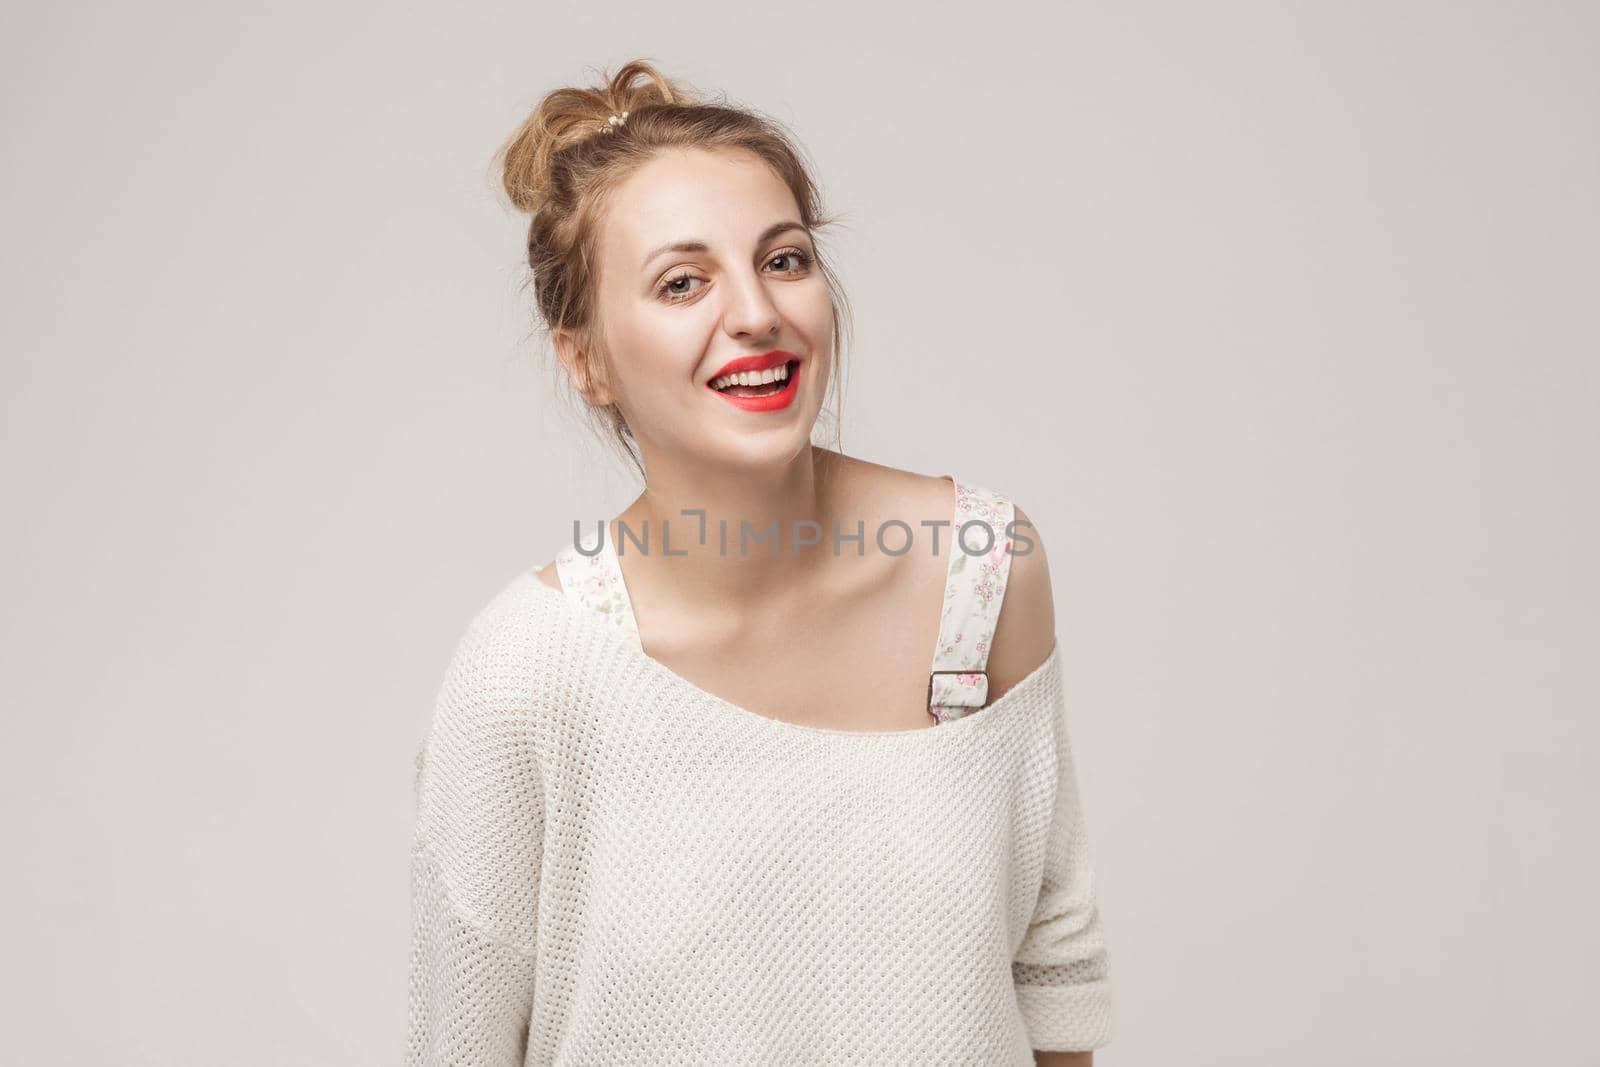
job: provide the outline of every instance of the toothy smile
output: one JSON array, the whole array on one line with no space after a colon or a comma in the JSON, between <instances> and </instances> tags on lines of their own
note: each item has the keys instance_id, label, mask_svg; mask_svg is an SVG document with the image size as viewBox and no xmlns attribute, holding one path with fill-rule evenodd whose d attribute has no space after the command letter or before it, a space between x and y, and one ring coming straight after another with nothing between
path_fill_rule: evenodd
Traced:
<instances>
[{"instance_id":1,"label":"toothy smile","mask_svg":"<svg viewBox=\"0 0 1600 1067\"><path fill-rule=\"evenodd\" d=\"M733 395L748 396L772 395L782 390L783 386L799 362L793 360L765 370L740 372L721 376L708 383L712 389Z\"/></svg>"}]
</instances>

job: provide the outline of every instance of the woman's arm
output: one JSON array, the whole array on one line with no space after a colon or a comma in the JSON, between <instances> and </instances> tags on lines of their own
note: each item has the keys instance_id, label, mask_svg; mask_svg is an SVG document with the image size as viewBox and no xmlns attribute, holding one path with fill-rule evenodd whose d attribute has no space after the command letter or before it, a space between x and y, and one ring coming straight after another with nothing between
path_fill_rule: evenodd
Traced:
<instances>
[{"instance_id":1,"label":"woman's arm","mask_svg":"<svg viewBox=\"0 0 1600 1067\"><path fill-rule=\"evenodd\" d=\"M1092 1064L1092 1050L1110 1042L1112 1008L1108 957L1096 900L1086 827L1079 796L1062 690L1052 692L1056 767L1052 811L1039 891L1031 921L1012 965L1018 1003L1034 1045L1037 1064L1081 1066ZM1020 507L1015 509L1018 543L995 637L995 659L1024 647L1027 663L1038 663L1055 643L1055 621L1050 578L1042 538Z\"/></svg>"},{"instance_id":2,"label":"woman's arm","mask_svg":"<svg viewBox=\"0 0 1600 1067\"><path fill-rule=\"evenodd\" d=\"M498 625L494 605L482 612L461 640L440 688L427 738L419 755L415 783L416 818L411 857L411 946L409 958L409 1012L404 1063L409 1067L440 1067L468 1063L482 1067L520 1067L526 1057L535 983L536 904L543 830L543 785L528 737L536 686L527 676L527 658L517 653L516 628Z\"/></svg>"},{"instance_id":3,"label":"woman's arm","mask_svg":"<svg viewBox=\"0 0 1600 1067\"><path fill-rule=\"evenodd\" d=\"M427 844L419 839L412 852L412 936L408 985L408 1022L404 1063L409 1067L442 1067L462 1063L518 1067L525 1061L534 986L535 958L531 950L483 928L455 904Z\"/></svg>"}]
</instances>

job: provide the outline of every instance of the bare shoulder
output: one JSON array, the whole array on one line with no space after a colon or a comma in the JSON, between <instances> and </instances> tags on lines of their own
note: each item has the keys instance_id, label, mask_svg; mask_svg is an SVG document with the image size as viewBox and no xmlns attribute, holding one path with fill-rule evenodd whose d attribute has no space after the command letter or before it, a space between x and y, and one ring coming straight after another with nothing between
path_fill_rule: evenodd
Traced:
<instances>
[{"instance_id":1,"label":"bare shoulder","mask_svg":"<svg viewBox=\"0 0 1600 1067\"><path fill-rule=\"evenodd\" d=\"M1010 530L996 530L999 536L1012 535L1013 546L1006 587L987 663L989 702L999 698L1044 663L1054 648L1056 636L1052 581L1043 537L1027 512L1013 501L1013 522ZM915 529L919 545L928 532L917 525L922 519L950 520L953 516L955 490L951 480L941 475L926 475L854 459L849 470L868 498L878 502L878 514L902 518ZM942 589L949 553L956 550L951 529L938 539L937 559L925 567L929 579ZM926 555L919 546L917 558Z\"/></svg>"},{"instance_id":2,"label":"bare shoulder","mask_svg":"<svg viewBox=\"0 0 1600 1067\"><path fill-rule=\"evenodd\" d=\"M989 694L991 703L1019 682L1047 659L1055 643L1055 615L1051 581L1044 541L1037 528L1021 507L1014 505L1013 551L1006 588L988 662Z\"/></svg>"},{"instance_id":3,"label":"bare shoulder","mask_svg":"<svg viewBox=\"0 0 1600 1067\"><path fill-rule=\"evenodd\" d=\"M555 562L554 560L538 570L536 574L540 581L558 591L564 591L563 587L560 582Z\"/></svg>"}]
</instances>

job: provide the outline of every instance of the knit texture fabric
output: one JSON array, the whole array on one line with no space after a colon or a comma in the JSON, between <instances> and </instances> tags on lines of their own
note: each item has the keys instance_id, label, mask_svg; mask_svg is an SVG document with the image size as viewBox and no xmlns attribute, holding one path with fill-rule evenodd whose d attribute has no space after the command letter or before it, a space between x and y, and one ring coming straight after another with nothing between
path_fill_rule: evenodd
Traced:
<instances>
[{"instance_id":1,"label":"knit texture fabric","mask_svg":"<svg viewBox=\"0 0 1600 1067\"><path fill-rule=\"evenodd\" d=\"M705 691L631 645L625 636L525 571L473 617L449 664L417 763L407 1053L408 1065L853 1064L1033 1064L1032 1050L1085 1050L1107 1045L1112 1033L1111 977L1066 723L1059 645L1018 684L969 716L921 729L872 732L812 727L763 716Z\"/></svg>"}]
</instances>

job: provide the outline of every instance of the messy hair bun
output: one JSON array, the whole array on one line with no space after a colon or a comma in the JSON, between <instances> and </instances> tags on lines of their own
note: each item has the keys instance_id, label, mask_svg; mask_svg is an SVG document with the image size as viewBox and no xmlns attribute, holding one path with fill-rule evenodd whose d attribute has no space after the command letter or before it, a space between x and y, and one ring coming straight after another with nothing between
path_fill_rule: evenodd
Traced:
<instances>
[{"instance_id":1,"label":"messy hair bun","mask_svg":"<svg viewBox=\"0 0 1600 1067\"><path fill-rule=\"evenodd\" d=\"M536 311L547 333L562 330L577 338L583 361L568 370L579 395L587 395L590 380L605 381L609 373L602 332L595 320L594 277L598 228L610 191L662 150L681 148L739 151L759 157L791 189L803 225L812 232L819 267L834 301L834 370L839 372L845 345L842 330L849 324L848 301L813 232L836 221L823 215L819 191L798 147L781 124L751 109L705 100L691 88L660 73L650 62L636 58L593 87L564 87L548 92L493 156L499 182L512 207L529 216L527 260ZM643 469L625 419L614 404L587 405L642 478ZM614 124L610 118L627 112L626 120ZM838 372L829 379L842 390ZM835 439L839 416L833 412Z\"/></svg>"},{"instance_id":2,"label":"messy hair bun","mask_svg":"<svg viewBox=\"0 0 1600 1067\"><path fill-rule=\"evenodd\" d=\"M666 78L646 61L636 60L623 65L602 87L563 87L548 93L506 142L497 157L503 165L502 184L513 207L531 216L544 204L551 185L552 160L560 151L596 136L612 115L634 114L650 104L690 106L699 102L691 90Z\"/></svg>"}]
</instances>

